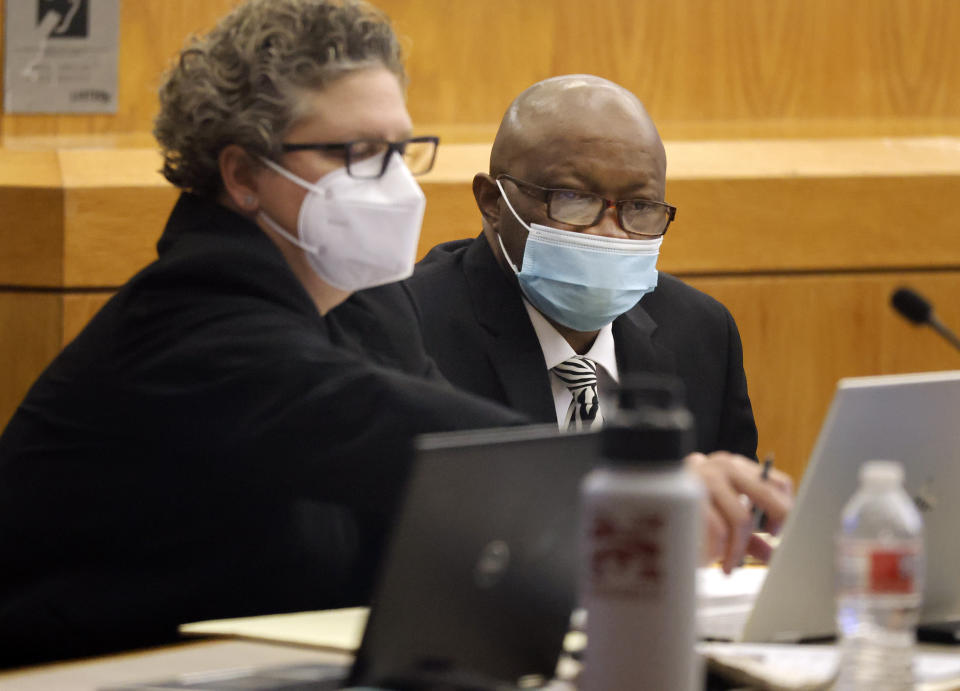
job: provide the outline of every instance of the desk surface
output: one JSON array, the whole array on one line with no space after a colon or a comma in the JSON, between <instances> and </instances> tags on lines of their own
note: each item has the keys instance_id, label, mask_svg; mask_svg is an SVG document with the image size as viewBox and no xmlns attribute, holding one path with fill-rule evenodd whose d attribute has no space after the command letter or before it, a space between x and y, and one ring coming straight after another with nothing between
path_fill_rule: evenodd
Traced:
<instances>
[{"instance_id":1,"label":"desk surface","mask_svg":"<svg viewBox=\"0 0 960 691\"><path fill-rule=\"evenodd\" d=\"M230 639L206 639L158 648L113 655L72 662L54 663L0 673L0 691L96 691L102 687L128 683L159 681L183 674L241 669L278 665L319 663L348 664L352 658L349 654L259 642ZM917 651L944 653L960 656L960 649L950 646L919 645ZM917 689L941 691L958 688L952 684L935 683L928 685L918 685ZM555 681L547 689L569 691L574 688L568 683Z\"/></svg>"},{"instance_id":2,"label":"desk surface","mask_svg":"<svg viewBox=\"0 0 960 691\"><path fill-rule=\"evenodd\" d=\"M95 691L106 686L128 683L157 681L182 674L230 669L306 663L350 663L351 655L257 642L218 639L214 640L201 640L164 647L73 662L56 663L0 673L0 689L6 691Z\"/></svg>"}]
</instances>

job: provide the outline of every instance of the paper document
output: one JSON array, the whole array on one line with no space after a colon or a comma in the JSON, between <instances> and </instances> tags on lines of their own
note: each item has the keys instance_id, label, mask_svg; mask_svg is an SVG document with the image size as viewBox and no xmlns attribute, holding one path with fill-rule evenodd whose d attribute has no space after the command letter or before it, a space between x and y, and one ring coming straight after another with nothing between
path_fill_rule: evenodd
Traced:
<instances>
[{"instance_id":1,"label":"paper document","mask_svg":"<svg viewBox=\"0 0 960 691\"><path fill-rule=\"evenodd\" d=\"M697 580L698 606L708 606L746 602L751 603L762 586L767 573L767 567L758 567L750 566L736 569L729 575L725 574L720 567L706 567L698 569Z\"/></svg>"},{"instance_id":2,"label":"paper document","mask_svg":"<svg viewBox=\"0 0 960 691\"><path fill-rule=\"evenodd\" d=\"M697 619L698 635L702 638L721 640L736 640L740 635L767 574L766 567L747 567L737 569L728 576L718 567L698 568L697 581Z\"/></svg>"},{"instance_id":3,"label":"paper document","mask_svg":"<svg viewBox=\"0 0 960 691\"><path fill-rule=\"evenodd\" d=\"M180 632L185 635L221 635L316 647L345 652L354 652L359 648L368 614L368 608L353 608L206 621L180 625Z\"/></svg>"},{"instance_id":4,"label":"paper document","mask_svg":"<svg viewBox=\"0 0 960 691\"><path fill-rule=\"evenodd\" d=\"M838 648L834 645L794 645L725 643L700 643L697 648L706 658L710 666L726 678L772 691L828 689L836 674L838 662ZM914 669L917 691L939 691L958 688L960 684L960 655L953 653L934 653L922 652L915 655Z\"/></svg>"},{"instance_id":5,"label":"paper document","mask_svg":"<svg viewBox=\"0 0 960 691\"><path fill-rule=\"evenodd\" d=\"M368 608L348 608L342 609L205 621L181 625L180 632L185 635L220 635L318 647L340 651L353 652L359 648L368 614ZM716 620L729 610L741 612L740 619L744 619L766 572L765 568L750 567L736 570L729 578L718 568L702 568L698 574L698 608L703 614Z\"/></svg>"}]
</instances>

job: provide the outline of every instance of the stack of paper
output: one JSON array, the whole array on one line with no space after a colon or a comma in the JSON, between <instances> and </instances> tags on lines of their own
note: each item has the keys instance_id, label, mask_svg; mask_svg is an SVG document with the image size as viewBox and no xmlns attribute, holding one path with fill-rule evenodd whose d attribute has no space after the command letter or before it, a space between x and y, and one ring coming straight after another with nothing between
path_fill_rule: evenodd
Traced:
<instances>
[{"instance_id":1,"label":"stack of paper","mask_svg":"<svg viewBox=\"0 0 960 691\"><path fill-rule=\"evenodd\" d=\"M794 645L719 643L701 643L697 648L705 657L711 669L730 681L769 691L810 691L830 688L836 676L838 661L838 648L833 645ZM917 691L943 691L960 688L960 655L953 653L934 653L922 652L915 656L914 671Z\"/></svg>"},{"instance_id":2,"label":"stack of paper","mask_svg":"<svg viewBox=\"0 0 960 691\"><path fill-rule=\"evenodd\" d=\"M221 635L308 646L345 652L354 652L359 648L368 614L368 608L353 608L206 621L182 625L179 631L185 635Z\"/></svg>"},{"instance_id":3,"label":"stack of paper","mask_svg":"<svg viewBox=\"0 0 960 691\"><path fill-rule=\"evenodd\" d=\"M718 567L698 569L697 579L698 591L697 617L698 633L701 638L717 640L736 640L742 630L767 573L766 567L748 567L737 569L728 576Z\"/></svg>"},{"instance_id":4,"label":"stack of paper","mask_svg":"<svg viewBox=\"0 0 960 691\"><path fill-rule=\"evenodd\" d=\"M714 672L736 683L770 691L811 691L829 688L835 678L838 656L836 645L796 645L705 642L697 646ZM222 635L307 646L352 653L359 648L368 614L367 608L346 609L210 621L183 625L180 629L185 635ZM729 577L714 569L701 569L699 602L701 613L713 614L717 620L722 619L724 610L748 610L765 574L765 569L748 568L739 570ZM944 691L960 689L960 653L924 652L917 653L915 660L916 691ZM571 648L580 650L585 644L583 634L574 630L569 637L580 637Z\"/></svg>"}]
</instances>

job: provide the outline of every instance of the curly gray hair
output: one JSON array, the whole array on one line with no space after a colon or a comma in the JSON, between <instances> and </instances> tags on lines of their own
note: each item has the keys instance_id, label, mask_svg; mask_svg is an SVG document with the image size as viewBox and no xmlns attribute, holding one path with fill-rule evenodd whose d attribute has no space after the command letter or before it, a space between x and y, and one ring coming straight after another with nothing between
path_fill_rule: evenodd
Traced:
<instances>
[{"instance_id":1,"label":"curly gray hair","mask_svg":"<svg viewBox=\"0 0 960 691\"><path fill-rule=\"evenodd\" d=\"M363 0L249 0L222 19L208 35L193 38L166 75L160 90L160 112L155 121L154 134L164 154L163 175L177 187L205 196L215 196L222 187L218 163L219 152L229 144L238 144L253 156L278 157L283 135L303 115L301 99L304 90L321 88L348 72L376 65L384 66L405 83L401 48L387 16Z\"/></svg>"}]
</instances>

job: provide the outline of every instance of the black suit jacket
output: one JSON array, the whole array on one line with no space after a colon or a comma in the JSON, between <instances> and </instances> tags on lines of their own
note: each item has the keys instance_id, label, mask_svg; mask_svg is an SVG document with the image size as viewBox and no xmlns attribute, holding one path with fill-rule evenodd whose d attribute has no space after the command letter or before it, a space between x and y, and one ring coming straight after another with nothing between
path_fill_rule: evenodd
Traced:
<instances>
[{"instance_id":1,"label":"black suit jacket","mask_svg":"<svg viewBox=\"0 0 960 691\"><path fill-rule=\"evenodd\" d=\"M412 435L422 432L511 424L522 420L516 413L448 386L380 366L376 341L367 353L362 338L349 339L333 320L323 319L277 249L258 227L215 203L184 194L176 206L158 246L159 258L121 289L37 380L0 438L0 664L12 664L161 642L175 638L178 623L204 619L340 606L362 602L386 525L407 473ZM410 369L420 375L426 362L418 348L411 350ZM408 302L404 319L416 322Z\"/></svg>"},{"instance_id":2,"label":"black suit jacket","mask_svg":"<svg viewBox=\"0 0 960 691\"><path fill-rule=\"evenodd\" d=\"M540 423L557 421L549 378L540 344L521 300L517 282L503 272L483 235L475 239L454 241L437 246L417 266L414 276L405 285L420 312L423 342L441 371L453 384L523 412ZM726 450L756 457L757 432L748 395L739 334L732 316L721 303L661 271L658 287L635 307L614 321L613 329L618 367L621 373L648 371L678 375L685 383L687 402L696 419L698 451Z\"/></svg>"}]
</instances>

